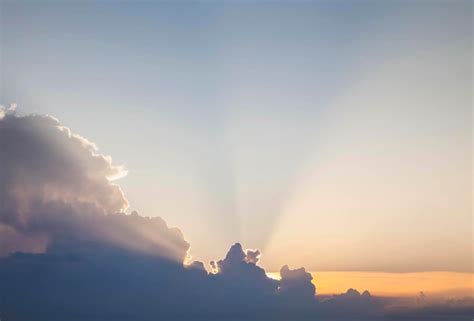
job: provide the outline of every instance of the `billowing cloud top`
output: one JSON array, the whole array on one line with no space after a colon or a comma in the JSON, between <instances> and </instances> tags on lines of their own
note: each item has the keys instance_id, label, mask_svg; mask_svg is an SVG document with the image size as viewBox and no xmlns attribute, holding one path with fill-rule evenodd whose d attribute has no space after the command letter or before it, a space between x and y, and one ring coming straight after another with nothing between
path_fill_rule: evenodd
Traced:
<instances>
[{"instance_id":1,"label":"billowing cloud top","mask_svg":"<svg viewBox=\"0 0 474 321\"><path fill-rule=\"evenodd\" d=\"M182 262L189 247L178 229L169 229L161 218L145 218L136 214L124 215L128 203L119 186L110 182L126 174L124 167L113 165L111 157L100 154L96 146L85 138L73 133L56 119L50 116L32 115L19 117L12 113L4 113L0 119L0 201L0 231L2 238L0 245L0 255L6 255L15 251L42 252L67 248L72 249L71 243L75 244L76 249L97 243L160 255Z\"/></svg>"}]
</instances>

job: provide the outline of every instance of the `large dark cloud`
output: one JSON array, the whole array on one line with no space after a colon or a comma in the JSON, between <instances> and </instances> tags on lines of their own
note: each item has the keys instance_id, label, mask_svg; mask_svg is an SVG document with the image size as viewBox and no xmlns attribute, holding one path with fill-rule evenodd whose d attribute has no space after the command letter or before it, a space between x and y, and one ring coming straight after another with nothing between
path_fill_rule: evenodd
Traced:
<instances>
[{"instance_id":1,"label":"large dark cloud","mask_svg":"<svg viewBox=\"0 0 474 321\"><path fill-rule=\"evenodd\" d=\"M270 279L258 264L261 254L259 250L244 250L240 243L234 244L223 259L211 262L212 273L207 272L203 263L199 262L183 265L188 255L189 245L178 229L168 227L163 219L142 217L137 213L125 214L128 203L119 187L111 181L125 174L124 168L112 164L111 158L99 154L94 144L75 134L51 117L35 115L20 117L0 109L0 257L0 303L0 318L4 321L35 321L174 320L348 320L409 320L413 316L418 320L431 320L433 315L440 316L437 320L456 320L472 313L472 305L464 305L442 309L442 315L435 308L413 307L409 310L387 310L385 301L351 289L346 293L321 300L317 299L311 275L302 268L292 270L287 266L282 267L279 280Z\"/></svg>"}]
</instances>

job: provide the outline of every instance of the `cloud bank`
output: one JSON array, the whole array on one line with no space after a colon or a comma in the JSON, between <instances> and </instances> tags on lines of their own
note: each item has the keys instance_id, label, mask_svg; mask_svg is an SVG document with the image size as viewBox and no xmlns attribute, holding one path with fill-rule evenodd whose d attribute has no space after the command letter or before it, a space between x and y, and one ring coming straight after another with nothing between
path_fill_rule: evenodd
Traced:
<instances>
[{"instance_id":1,"label":"cloud bank","mask_svg":"<svg viewBox=\"0 0 474 321\"><path fill-rule=\"evenodd\" d=\"M73 133L53 117L38 115L17 116L14 109L1 109L0 120L0 315L3 321L30 320L228 320L273 320L280 319L303 320L342 320L350 316L352 320L377 320L387 315L386 302L351 289L344 294L318 301L311 276L304 268L294 269L284 266L280 270L281 280L270 279L258 264L261 254L259 250L245 250L240 243L233 244L224 259L210 262L211 273L207 272L202 262L192 262L187 265L189 246L180 230L168 227L165 221L158 217L144 217L135 212L127 214L128 203L119 186L114 184L113 180L125 175L125 169L112 163L111 158L100 154L96 146L86 139ZM471 306L443 310L448 317L462 317L472 312ZM436 311L421 312L416 308L417 320L428 320ZM400 320L407 319L415 313L397 309L395 314Z\"/></svg>"}]
</instances>

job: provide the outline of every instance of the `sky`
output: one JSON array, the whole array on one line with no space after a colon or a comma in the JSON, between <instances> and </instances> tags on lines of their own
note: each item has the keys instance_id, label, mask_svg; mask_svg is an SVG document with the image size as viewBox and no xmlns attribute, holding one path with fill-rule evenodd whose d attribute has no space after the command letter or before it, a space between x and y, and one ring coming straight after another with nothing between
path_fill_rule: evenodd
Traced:
<instances>
[{"instance_id":1,"label":"sky","mask_svg":"<svg viewBox=\"0 0 474 321\"><path fill-rule=\"evenodd\" d=\"M52 114L61 123L94 142L100 150L129 171L119 183L132 209L145 216L159 216L182 231L194 258L206 262L225 255L229 246L237 241L263 252L261 262L268 271L278 271L282 265L305 266L308 271L355 271L410 272L433 271L472 272L472 3L467 1L373 2L286 2L216 1L186 2L93 2L1 1L1 73L0 102L6 105L15 102L19 113Z\"/></svg>"},{"instance_id":2,"label":"sky","mask_svg":"<svg viewBox=\"0 0 474 321\"><path fill-rule=\"evenodd\" d=\"M135 320L237 320L304 320L323 319L329 321L353 320L358 321L402 320L439 321L468 320L474 311L474 299L472 295L472 274L449 272L390 273L386 272L309 272L304 267L294 268L284 264L277 274L266 271L260 261L262 252L234 243L223 258L211 261L209 265L189 257L190 245L179 228L170 227L162 217L145 217L135 212L124 213L129 204L117 181L128 173L124 167L113 163L111 157L101 154L94 143L70 129L52 116L41 114L18 114L14 105L0 107L0 232L0 317L5 320Z\"/></svg>"}]
</instances>

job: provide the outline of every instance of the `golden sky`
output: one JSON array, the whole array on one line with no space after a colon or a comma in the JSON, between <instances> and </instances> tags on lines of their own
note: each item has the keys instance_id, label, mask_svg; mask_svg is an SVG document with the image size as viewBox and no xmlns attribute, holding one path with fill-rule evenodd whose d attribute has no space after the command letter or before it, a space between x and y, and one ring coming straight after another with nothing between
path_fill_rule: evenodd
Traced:
<instances>
[{"instance_id":1,"label":"golden sky","mask_svg":"<svg viewBox=\"0 0 474 321\"><path fill-rule=\"evenodd\" d=\"M422 291L426 295L430 297L457 297L474 296L474 274L470 273L440 272L396 273L374 272L329 272L312 272L313 282L317 289L317 294L326 295L344 293L347 289L352 288L357 289L360 293L367 289L372 295L397 297L416 296ZM279 273L269 273L268 275L273 278L279 278Z\"/></svg>"},{"instance_id":2,"label":"golden sky","mask_svg":"<svg viewBox=\"0 0 474 321\"><path fill-rule=\"evenodd\" d=\"M52 114L68 127L95 142L102 153L112 155L116 164L124 164L130 174L119 182L133 210L144 216L160 216L171 226L179 227L191 245L190 253L196 260L207 262L223 257L231 244L241 242L245 248L258 248L263 254L260 265L275 272L283 265L302 266L311 271L369 271L402 272L439 271L473 272L472 221L472 11L469 2L443 1L436 4L393 2L384 5L358 4L342 14L339 6L317 2L267 4L266 1L228 6L216 2L196 3L183 21L180 6L122 4L109 11L107 4L69 6L59 2L7 1L3 9L3 38L1 103L17 102L22 113ZM100 56L83 49L100 46Z\"/></svg>"}]
</instances>

